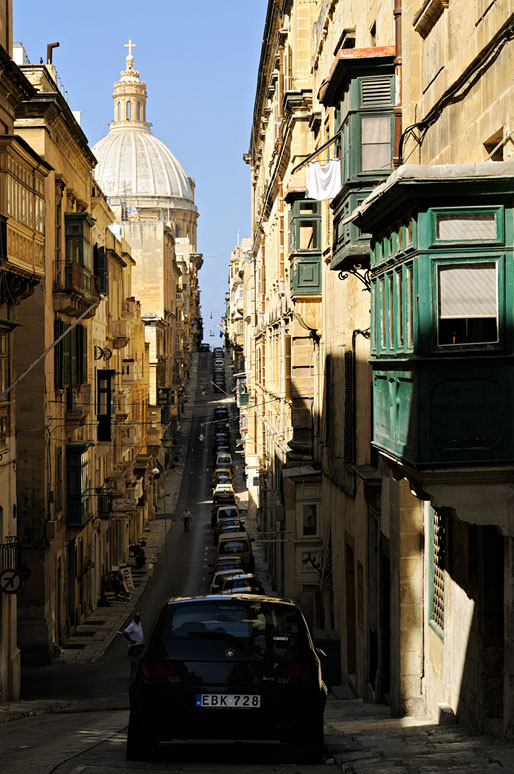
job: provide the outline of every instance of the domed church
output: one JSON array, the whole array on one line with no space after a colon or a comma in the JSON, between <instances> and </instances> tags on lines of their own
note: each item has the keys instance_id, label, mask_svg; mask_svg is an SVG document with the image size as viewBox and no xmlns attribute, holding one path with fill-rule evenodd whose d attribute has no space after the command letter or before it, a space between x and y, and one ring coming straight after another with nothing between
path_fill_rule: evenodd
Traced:
<instances>
[{"instance_id":1,"label":"domed church","mask_svg":"<svg viewBox=\"0 0 514 774\"><path fill-rule=\"evenodd\" d=\"M140 301L147 339L150 345L150 385L152 402L163 404L163 394L169 393L169 404L177 405L180 388L184 385L189 365L189 353L195 346L200 317L197 273L202 264L202 256L196 252L196 226L198 211L194 201L195 181L186 175L181 165L167 146L152 134L151 125L147 120L147 95L146 84L134 68L133 43L129 40L125 69L114 86L114 120L109 124L109 133L92 147L98 163L95 170L95 177L116 217L117 230L130 245L135 265L132 271L132 286L134 294Z\"/></svg>"},{"instance_id":2,"label":"domed church","mask_svg":"<svg viewBox=\"0 0 514 774\"><path fill-rule=\"evenodd\" d=\"M152 134L151 125L147 120L147 96L146 83L140 79L140 72L134 69L134 56L130 53L135 44L128 42L129 54L126 58L126 69L121 72L121 79L114 84L114 119L109 126L109 133L92 148L98 162L95 172L95 176L116 214L123 219L142 208L148 217L160 217L165 220L173 219L176 236L189 238L192 244L196 246L196 220L198 215L194 200L194 181L187 177L182 167L169 148Z\"/></svg>"}]
</instances>

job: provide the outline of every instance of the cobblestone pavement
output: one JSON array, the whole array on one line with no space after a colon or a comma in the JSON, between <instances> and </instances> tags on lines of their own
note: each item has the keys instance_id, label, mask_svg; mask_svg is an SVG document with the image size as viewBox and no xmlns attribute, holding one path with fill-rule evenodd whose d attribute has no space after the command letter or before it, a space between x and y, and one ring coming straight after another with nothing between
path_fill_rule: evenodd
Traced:
<instances>
[{"instance_id":1,"label":"cobblestone pavement","mask_svg":"<svg viewBox=\"0 0 514 774\"><path fill-rule=\"evenodd\" d=\"M446 772L453 774L483 774L496 771L514 774L514 744L491 736L472 734L459 725L436 725L432 719L414 718L392 718L388 706L377 704L368 704L354 697L348 686L330 692L325 713L326 762L336 764L346 774L432 774ZM132 568L135 584L129 603L113 602L110 607L97 608L79 630L79 634L64 645L61 658L69 662L94 662L100 658L134 609L147 584L164 543L179 494L184 467L184 455L187 444L183 443L176 468L167 471L164 483L165 496L159 516L145 531L147 563L141 571ZM66 702L38 700L34 701L10 702L0 706L0 723L50 712L64 711ZM259 541L255 523L247 519L247 529L256 540L253 544L256 562L256 572L268 593L273 593L263 545ZM190 428L198 368L198 354L194 358L187 390L183 425ZM235 487L240 506L246 507L246 494L243 475L244 461L241 452L236 452ZM93 622L96 634L92 637L80 634L88 631ZM233 416L233 434L235 438L236 420ZM84 647L75 648L78 643Z\"/></svg>"}]
</instances>

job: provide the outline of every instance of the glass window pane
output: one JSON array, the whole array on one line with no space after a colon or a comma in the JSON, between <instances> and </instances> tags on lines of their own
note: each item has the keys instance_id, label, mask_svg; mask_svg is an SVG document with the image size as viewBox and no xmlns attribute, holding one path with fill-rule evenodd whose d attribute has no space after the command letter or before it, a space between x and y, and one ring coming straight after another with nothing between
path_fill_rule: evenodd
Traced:
<instances>
[{"instance_id":1,"label":"glass window pane","mask_svg":"<svg viewBox=\"0 0 514 774\"><path fill-rule=\"evenodd\" d=\"M375 144L390 143L391 121L389 115L383 116L370 116L362 118L362 144Z\"/></svg>"},{"instance_id":2,"label":"glass window pane","mask_svg":"<svg viewBox=\"0 0 514 774\"><path fill-rule=\"evenodd\" d=\"M482 212L480 213L460 213L456 214L452 213L440 214L436 215L436 235L438 239L450 241L492 240L497 238L496 216L496 212Z\"/></svg>"},{"instance_id":3,"label":"glass window pane","mask_svg":"<svg viewBox=\"0 0 514 774\"><path fill-rule=\"evenodd\" d=\"M391 166L391 152L389 143L386 145L362 145L362 171L386 169Z\"/></svg>"}]
</instances>

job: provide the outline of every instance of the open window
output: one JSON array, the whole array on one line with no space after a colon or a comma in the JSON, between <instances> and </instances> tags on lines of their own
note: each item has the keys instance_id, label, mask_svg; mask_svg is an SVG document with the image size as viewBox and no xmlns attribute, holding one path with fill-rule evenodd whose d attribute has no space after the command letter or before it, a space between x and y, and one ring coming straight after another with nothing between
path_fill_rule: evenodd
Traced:
<instances>
[{"instance_id":1,"label":"open window","mask_svg":"<svg viewBox=\"0 0 514 774\"><path fill-rule=\"evenodd\" d=\"M438 346L448 346L497 343L499 338L498 311L498 288L497 265L496 261L476 261L468 263L448 264L439 264L437 268L438 322Z\"/></svg>"}]
</instances>

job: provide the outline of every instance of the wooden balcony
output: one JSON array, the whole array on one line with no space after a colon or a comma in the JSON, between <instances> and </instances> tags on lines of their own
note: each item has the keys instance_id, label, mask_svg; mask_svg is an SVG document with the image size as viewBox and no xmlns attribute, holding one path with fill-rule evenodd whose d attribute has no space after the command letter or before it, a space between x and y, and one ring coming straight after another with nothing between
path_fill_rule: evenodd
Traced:
<instances>
[{"instance_id":1,"label":"wooden balcony","mask_svg":"<svg viewBox=\"0 0 514 774\"><path fill-rule=\"evenodd\" d=\"M97 279L89 269L74 261L65 265L63 273L58 273L54 286L54 310L62 313L77 317L84 313L87 309L100 300L100 291L98 286ZM88 318L94 315L96 309L92 309Z\"/></svg>"}]
</instances>

